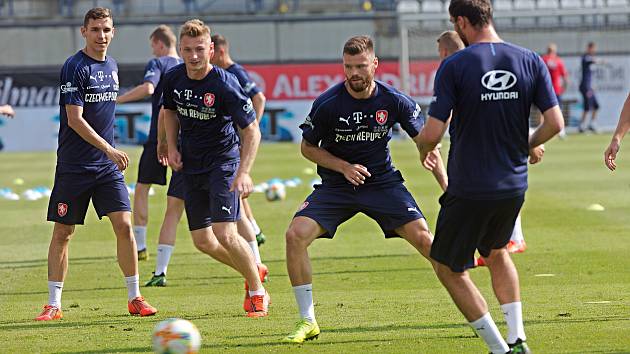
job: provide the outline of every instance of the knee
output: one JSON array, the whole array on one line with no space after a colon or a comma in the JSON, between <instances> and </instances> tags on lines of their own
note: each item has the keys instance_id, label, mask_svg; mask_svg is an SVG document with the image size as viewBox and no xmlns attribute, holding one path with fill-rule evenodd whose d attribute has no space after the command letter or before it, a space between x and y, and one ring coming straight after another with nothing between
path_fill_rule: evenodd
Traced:
<instances>
[{"instance_id":1,"label":"knee","mask_svg":"<svg viewBox=\"0 0 630 354\"><path fill-rule=\"evenodd\" d=\"M229 249L236 247L239 242L239 235L236 231L224 230L225 231L215 232L215 236L218 241L224 248Z\"/></svg>"},{"instance_id":2,"label":"knee","mask_svg":"<svg viewBox=\"0 0 630 354\"><path fill-rule=\"evenodd\" d=\"M309 244L305 239L300 231L297 228L291 227L286 231L285 237L286 245L287 249L294 248L307 248Z\"/></svg>"},{"instance_id":3,"label":"knee","mask_svg":"<svg viewBox=\"0 0 630 354\"><path fill-rule=\"evenodd\" d=\"M195 238L193 242L195 247L200 251L207 254L211 254L217 250L219 246L218 242L212 240L208 238Z\"/></svg>"},{"instance_id":4,"label":"knee","mask_svg":"<svg viewBox=\"0 0 630 354\"><path fill-rule=\"evenodd\" d=\"M130 222L126 221L127 222L122 222L114 224L113 227L115 233L117 238L122 239L133 238L133 231L132 226Z\"/></svg>"},{"instance_id":5,"label":"knee","mask_svg":"<svg viewBox=\"0 0 630 354\"><path fill-rule=\"evenodd\" d=\"M53 234L52 241L59 244L64 244L69 242L72 237L74 229L74 227L69 225L61 225L63 226L55 227Z\"/></svg>"}]
</instances>

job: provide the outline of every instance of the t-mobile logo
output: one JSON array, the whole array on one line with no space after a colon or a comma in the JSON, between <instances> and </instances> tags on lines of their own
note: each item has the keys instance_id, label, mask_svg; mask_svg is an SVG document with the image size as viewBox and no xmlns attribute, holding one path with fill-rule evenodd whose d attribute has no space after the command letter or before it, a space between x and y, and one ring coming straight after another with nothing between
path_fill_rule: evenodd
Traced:
<instances>
[{"instance_id":1,"label":"t-mobile logo","mask_svg":"<svg viewBox=\"0 0 630 354\"><path fill-rule=\"evenodd\" d=\"M193 95L192 90L188 89L187 89L185 90L184 91L184 95L186 99L186 100L190 100L190 99L192 96Z\"/></svg>"}]
</instances>

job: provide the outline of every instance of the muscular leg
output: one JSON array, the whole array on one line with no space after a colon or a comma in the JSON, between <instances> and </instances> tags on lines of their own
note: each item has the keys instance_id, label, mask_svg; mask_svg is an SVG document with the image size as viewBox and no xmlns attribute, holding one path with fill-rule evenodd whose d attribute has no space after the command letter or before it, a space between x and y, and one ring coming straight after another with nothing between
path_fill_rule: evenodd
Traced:
<instances>
[{"instance_id":1,"label":"muscular leg","mask_svg":"<svg viewBox=\"0 0 630 354\"><path fill-rule=\"evenodd\" d=\"M55 223L48 253L48 281L63 282L66 276L68 267L68 248L69 242L72 237L75 227L74 225L67 225L59 223Z\"/></svg>"},{"instance_id":2,"label":"muscular leg","mask_svg":"<svg viewBox=\"0 0 630 354\"><path fill-rule=\"evenodd\" d=\"M430 253L433 237L429 230L425 219L416 219L396 229L395 232L400 235L422 254L424 257L433 262L430 257Z\"/></svg>"},{"instance_id":3,"label":"muscular leg","mask_svg":"<svg viewBox=\"0 0 630 354\"><path fill-rule=\"evenodd\" d=\"M133 235L131 223L131 213L127 211L120 211L107 214L110 220L117 239L117 256L119 265L125 277L133 276L138 274L137 251L136 243Z\"/></svg>"},{"instance_id":4,"label":"muscular leg","mask_svg":"<svg viewBox=\"0 0 630 354\"><path fill-rule=\"evenodd\" d=\"M316 221L307 217L299 216L293 219L285 235L286 243L286 249L287 269L292 286L297 286L312 283L312 272L311 265L307 249L310 244L319 236L326 232Z\"/></svg>"},{"instance_id":5,"label":"muscular leg","mask_svg":"<svg viewBox=\"0 0 630 354\"><path fill-rule=\"evenodd\" d=\"M236 222L217 222L212 225L216 238L227 252L235 267L245 278L250 290L255 291L263 288L253 255L246 241L238 235Z\"/></svg>"},{"instance_id":6,"label":"muscular leg","mask_svg":"<svg viewBox=\"0 0 630 354\"><path fill-rule=\"evenodd\" d=\"M159 244L171 245L172 246L175 244L177 227L183 213L184 209L184 201L181 199L175 197L167 196L167 205L165 213L163 222L161 228L159 238Z\"/></svg>"},{"instance_id":7,"label":"muscular leg","mask_svg":"<svg viewBox=\"0 0 630 354\"><path fill-rule=\"evenodd\" d=\"M222 263L227 265L240 273L239 269L234 264L228 252L218 241L211 227L191 231L191 235L195 246L197 249Z\"/></svg>"},{"instance_id":8,"label":"muscular leg","mask_svg":"<svg viewBox=\"0 0 630 354\"><path fill-rule=\"evenodd\" d=\"M252 213L251 207L248 202L248 199L241 199L242 203L242 205L241 205L247 220L252 220L254 219L253 212Z\"/></svg>"},{"instance_id":9,"label":"muscular leg","mask_svg":"<svg viewBox=\"0 0 630 354\"><path fill-rule=\"evenodd\" d=\"M133 222L134 226L146 226L148 222L148 197L151 184L137 183L135 189L134 195L133 210Z\"/></svg>"}]
</instances>

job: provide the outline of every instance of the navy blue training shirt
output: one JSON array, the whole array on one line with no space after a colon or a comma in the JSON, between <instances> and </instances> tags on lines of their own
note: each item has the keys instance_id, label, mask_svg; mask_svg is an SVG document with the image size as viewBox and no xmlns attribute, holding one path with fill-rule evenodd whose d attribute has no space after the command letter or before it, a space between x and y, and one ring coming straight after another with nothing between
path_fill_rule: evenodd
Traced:
<instances>
[{"instance_id":1,"label":"navy blue training shirt","mask_svg":"<svg viewBox=\"0 0 630 354\"><path fill-rule=\"evenodd\" d=\"M180 58L168 56L163 56L161 57L155 58L149 61L145 68L144 82L150 82L154 87L154 92L152 96L152 112L150 129L147 142L157 144L157 123L161 104L163 88L163 79L167 71L171 68L183 62Z\"/></svg>"},{"instance_id":2,"label":"navy blue training shirt","mask_svg":"<svg viewBox=\"0 0 630 354\"><path fill-rule=\"evenodd\" d=\"M78 52L67 59L61 71L60 80L60 123L57 156L59 165L97 165L114 164L104 153L80 137L73 129L68 126L68 119L65 105L83 106L83 117L96 133L114 147L114 129L115 103L119 90L118 69L116 61L108 55L104 61L99 61L90 57L82 51Z\"/></svg>"},{"instance_id":3,"label":"navy blue training shirt","mask_svg":"<svg viewBox=\"0 0 630 354\"><path fill-rule=\"evenodd\" d=\"M558 104L547 67L537 53L509 43L477 43L452 55L442 62L436 75L434 86L434 97L429 108L429 115L446 123L452 111L453 116L450 127L451 143L448 160L448 172L449 182L447 192L458 197L473 199L501 199L514 197L524 194L527 188L528 131L530 108L533 102L542 112Z\"/></svg>"},{"instance_id":4,"label":"navy blue training shirt","mask_svg":"<svg viewBox=\"0 0 630 354\"><path fill-rule=\"evenodd\" d=\"M592 85L592 67L595 63L594 57L588 54L584 54L581 59L581 70L582 72L580 85L579 87L583 90L587 90L591 89Z\"/></svg>"},{"instance_id":5,"label":"navy blue training shirt","mask_svg":"<svg viewBox=\"0 0 630 354\"><path fill-rule=\"evenodd\" d=\"M372 176L365 180L365 185L400 180L392 164L388 144L392 135L392 126L397 122L413 138L419 133L424 123L424 119L419 105L412 99L390 86L376 80L376 88L374 94L369 99L355 99L348 92L343 82L332 86L315 100L310 113L300 127L303 131L303 139L315 146L319 146L335 156L353 164L360 164L366 167ZM324 184L335 185L350 184L342 174L318 165L317 170Z\"/></svg>"},{"instance_id":6,"label":"navy blue training shirt","mask_svg":"<svg viewBox=\"0 0 630 354\"><path fill-rule=\"evenodd\" d=\"M238 81L248 97L253 98L257 94L261 92L255 82L251 80L251 79L244 67L243 67L237 63L234 63L225 70L235 75Z\"/></svg>"},{"instance_id":7,"label":"navy blue training shirt","mask_svg":"<svg viewBox=\"0 0 630 354\"><path fill-rule=\"evenodd\" d=\"M212 168L220 165L239 161L238 134L235 130L233 122L242 129L256 120L251 100L246 95L239 84L235 76L215 66L203 80L195 80L188 78L184 64L180 64L169 71L166 75L164 81L163 101L165 109L176 111L180 122L181 142L181 150L184 173L189 174L205 173Z\"/></svg>"}]
</instances>

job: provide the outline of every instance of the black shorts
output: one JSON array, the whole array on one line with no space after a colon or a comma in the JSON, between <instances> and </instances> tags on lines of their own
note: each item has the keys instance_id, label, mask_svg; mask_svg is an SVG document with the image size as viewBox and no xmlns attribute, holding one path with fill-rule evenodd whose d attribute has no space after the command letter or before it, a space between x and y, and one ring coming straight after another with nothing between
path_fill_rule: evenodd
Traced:
<instances>
[{"instance_id":1,"label":"black shorts","mask_svg":"<svg viewBox=\"0 0 630 354\"><path fill-rule=\"evenodd\" d=\"M143 151L140 160L138 170L138 176L137 181L138 183L149 184L166 185L166 174L167 170L166 167L159 163L157 156L157 143L148 142L143 145Z\"/></svg>"},{"instance_id":2,"label":"black shorts","mask_svg":"<svg viewBox=\"0 0 630 354\"><path fill-rule=\"evenodd\" d=\"M582 94L584 111L598 110L600 107L596 96L594 91L592 89L580 88L580 93Z\"/></svg>"},{"instance_id":3,"label":"black shorts","mask_svg":"<svg viewBox=\"0 0 630 354\"><path fill-rule=\"evenodd\" d=\"M386 238L399 237L395 229L417 219L425 218L422 212L412 196L401 181L377 186L362 186L355 189L352 185L331 187L324 185L317 185L312 193L307 198L294 217L304 216L314 220L327 232L319 237L327 238L333 238L338 226L360 212L376 221L382 230Z\"/></svg>"},{"instance_id":4,"label":"black shorts","mask_svg":"<svg viewBox=\"0 0 630 354\"><path fill-rule=\"evenodd\" d=\"M168 188L167 192L167 196L174 197L183 200L185 199L184 194L184 178L182 173L180 172L173 171L170 179Z\"/></svg>"},{"instance_id":5,"label":"black shorts","mask_svg":"<svg viewBox=\"0 0 630 354\"><path fill-rule=\"evenodd\" d=\"M240 210L239 193L236 191L229 191L231 185L236 175L239 164L239 162L228 164L215 167L208 172L200 174L183 174L183 179L185 207L187 217L190 231L205 228L211 226L212 222L234 222L240 220Z\"/></svg>"},{"instance_id":6,"label":"black shorts","mask_svg":"<svg viewBox=\"0 0 630 354\"><path fill-rule=\"evenodd\" d=\"M462 272L474 266L475 249L483 256L488 257L492 249L500 249L507 245L511 237L516 219L524 202L524 195L507 199L493 200L475 200L465 199L444 193L439 200L441 207L437 220L435 236L432 246L430 255L436 261L449 267L453 272Z\"/></svg>"},{"instance_id":7,"label":"black shorts","mask_svg":"<svg viewBox=\"0 0 630 354\"><path fill-rule=\"evenodd\" d=\"M114 164L98 166L85 166L78 168L58 165L56 169L54 186L49 201L47 220L68 225L82 225L91 199L99 219L112 212L123 211L131 211L129 196L123 175Z\"/></svg>"}]
</instances>

